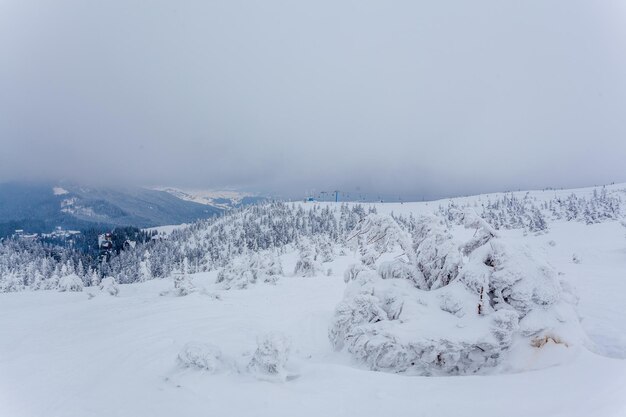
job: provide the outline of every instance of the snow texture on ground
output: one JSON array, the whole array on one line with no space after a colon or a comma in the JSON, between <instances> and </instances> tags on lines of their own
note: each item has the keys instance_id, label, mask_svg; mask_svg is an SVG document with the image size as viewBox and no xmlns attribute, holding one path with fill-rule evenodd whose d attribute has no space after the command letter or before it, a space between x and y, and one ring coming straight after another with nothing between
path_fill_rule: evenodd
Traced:
<instances>
[{"instance_id":1,"label":"snow texture on ground","mask_svg":"<svg viewBox=\"0 0 626 417\"><path fill-rule=\"evenodd\" d=\"M550 342L527 360L527 372L482 376L419 377L369 371L365 366L354 362L347 353L333 351L327 333L335 308L344 295L343 271L356 259L353 255L339 256L329 265L334 274L311 277L285 276L274 283L259 282L243 290L225 290L216 283L217 271L193 275L192 283L197 290L184 297L159 295L174 289L174 280L166 279L120 286L117 297L93 287L77 292L37 291L0 294L0 417L63 416L273 416L495 416L626 416L626 236L618 221L589 225L573 222L553 222L549 234L524 236L520 229L501 232L544 253L559 275L576 288L582 325L591 341L588 348L570 352ZM259 348L269 338L278 340L260 350L272 351L278 345L281 379L260 375L251 364ZM378 212L427 212L423 204L378 204ZM281 257L285 275L294 270L298 257L296 252ZM192 363L204 363L208 369L180 365L181 352ZM558 366L542 367L557 360ZM575 253L580 263L572 261Z\"/></svg>"}]
</instances>

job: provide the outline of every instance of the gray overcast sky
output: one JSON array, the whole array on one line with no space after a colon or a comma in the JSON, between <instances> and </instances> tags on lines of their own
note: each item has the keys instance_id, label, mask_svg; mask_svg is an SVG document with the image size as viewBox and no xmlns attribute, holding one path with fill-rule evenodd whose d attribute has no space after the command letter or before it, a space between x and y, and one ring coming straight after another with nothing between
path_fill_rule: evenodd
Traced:
<instances>
[{"instance_id":1,"label":"gray overcast sky","mask_svg":"<svg viewBox=\"0 0 626 417\"><path fill-rule=\"evenodd\" d=\"M0 0L0 181L47 178L203 187L233 186L300 197L306 191L339 188L415 198L545 186L577 186L626 180L626 1L531 0L527 1L310 1L70 1Z\"/></svg>"}]
</instances>

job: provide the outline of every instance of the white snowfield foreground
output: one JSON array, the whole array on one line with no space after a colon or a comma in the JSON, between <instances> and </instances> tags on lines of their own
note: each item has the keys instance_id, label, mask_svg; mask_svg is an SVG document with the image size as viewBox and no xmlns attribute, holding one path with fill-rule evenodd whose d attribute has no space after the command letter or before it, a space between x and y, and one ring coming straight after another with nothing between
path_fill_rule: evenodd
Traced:
<instances>
[{"instance_id":1,"label":"white snowfield foreground","mask_svg":"<svg viewBox=\"0 0 626 417\"><path fill-rule=\"evenodd\" d=\"M447 231L425 220L411 236L396 228L385 214L429 213L427 203L377 205L378 215L370 216L347 242L351 250L335 254L326 242L316 242L323 252L317 257L303 249L276 256L269 254L240 258L222 270L126 285L104 280L102 285L73 292L74 280L63 282L66 291L25 291L0 294L0 416L387 416L626 416L626 230L615 220L588 225L579 222L551 221L548 233L534 234L517 229L494 231L476 219Z\"/></svg>"}]
</instances>

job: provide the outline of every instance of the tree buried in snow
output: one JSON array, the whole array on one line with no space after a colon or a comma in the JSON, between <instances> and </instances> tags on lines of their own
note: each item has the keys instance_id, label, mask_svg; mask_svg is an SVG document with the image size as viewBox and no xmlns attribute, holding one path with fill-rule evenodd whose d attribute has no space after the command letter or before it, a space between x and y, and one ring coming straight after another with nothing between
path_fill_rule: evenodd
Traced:
<instances>
[{"instance_id":1,"label":"tree buried in snow","mask_svg":"<svg viewBox=\"0 0 626 417\"><path fill-rule=\"evenodd\" d=\"M311 243L306 240L301 246L299 253L299 257L296 263L294 271L294 276L309 277L313 277L317 275L322 272L322 268L321 264L317 260L317 258L315 250Z\"/></svg>"},{"instance_id":2,"label":"tree buried in snow","mask_svg":"<svg viewBox=\"0 0 626 417\"><path fill-rule=\"evenodd\" d=\"M258 282L275 283L283 273L282 266L278 257L271 251L266 251L258 253L248 253L235 258L225 267L219 271L216 283L222 284L225 289L245 289L250 285Z\"/></svg>"},{"instance_id":3,"label":"tree buried in snow","mask_svg":"<svg viewBox=\"0 0 626 417\"><path fill-rule=\"evenodd\" d=\"M58 286L58 292L78 292L83 291L83 282L79 276L73 273L63 277L59 279Z\"/></svg>"},{"instance_id":4,"label":"tree buried in snow","mask_svg":"<svg viewBox=\"0 0 626 417\"><path fill-rule=\"evenodd\" d=\"M424 216L417 221L416 227L413 238L413 249L416 254L417 267L424 276L424 283L427 289L433 290L447 285L457 277L461 261L461 253L457 248L458 244L454 240L451 235L435 218Z\"/></svg>"},{"instance_id":5,"label":"tree buried in snow","mask_svg":"<svg viewBox=\"0 0 626 417\"><path fill-rule=\"evenodd\" d=\"M119 289L116 281L114 277L107 277L103 279L102 279L99 286L100 290L101 290L108 293L112 296L117 296L119 292Z\"/></svg>"},{"instance_id":6,"label":"tree buried in snow","mask_svg":"<svg viewBox=\"0 0 626 417\"><path fill-rule=\"evenodd\" d=\"M180 366L187 368L194 368L209 372L210 373L215 373L225 368L224 360L220 349L213 345L197 342L190 342L186 344L178 355L178 362Z\"/></svg>"},{"instance_id":7,"label":"tree buried in snow","mask_svg":"<svg viewBox=\"0 0 626 417\"><path fill-rule=\"evenodd\" d=\"M348 240L349 244L357 246L361 255L361 262L363 266L372 269L378 268L380 272L386 275L400 275L413 281L418 287L422 288L426 286L424 275L417 267L417 260L410 234L406 231L390 216L374 214L368 214L360 223ZM398 250L402 253L396 256L394 252ZM344 273L344 279L348 278Z\"/></svg>"},{"instance_id":8,"label":"tree buried in snow","mask_svg":"<svg viewBox=\"0 0 626 417\"><path fill-rule=\"evenodd\" d=\"M367 219L363 223L370 231L357 230L356 234L367 238L364 246L371 244L380 245L372 249L377 253L401 253L392 261L381 261L376 271L369 265L351 267L344 276L348 283L343 300L337 307L329 332L330 341L337 350L345 349L371 369L425 375L469 374L497 366L514 351L522 352L542 346L537 340L558 340L565 346L575 345L583 338L570 296L551 267L527 247L518 245L501 237L486 223L471 212L465 212L465 226L476 231L468 242L458 242L433 218L421 218L411 228L413 234L409 237L398 232L400 225L390 217L384 221ZM376 223L385 226L374 231Z\"/></svg>"},{"instance_id":9,"label":"tree buried in snow","mask_svg":"<svg viewBox=\"0 0 626 417\"><path fill-rule=\"evenodd\" d=\"M0 292L16 292L21 291L25 288L24 283L22 279L16 275L12 274L8 274L4 276L0 276Z\"/></svg>"},{"instance_id":10,"label":"tree buried in snow","mask_svg":"<svg viewBox=\"0 0 626 417\"><path fill-rule=\"evenodd\" d=\"M182 263L180 267L180 271L174 273L174 288L173 293L177 296L186 296L196 291L196 289L191 280L191 278L188 272L189 270L188 259L184 258Z\"/></svg>"},{"instance_id":11,"label":"tree buried in snow","mask_svg":"<svg viewBox=\"0 0 626 417\"><path fill-rule=\"evenodd\" d=\"M190 276L184 273L177 273L174 277L174 294L178 296L185 296L190 294L196 290L196 289L191 280Z\"/></svg>"},{"instance_id":12,"label":"tree buried in snow","mask_svg":"<svg viewBox=\"0 0 626 417\"><path fill-rule=\"evenodd\" d=\"M257 348L247 368L249 371L264 379L268 379L286 380L288 376L285 366L288 360L290 348L290 342L287 337L279 333L269 333L261 336L257 340Z\"/></svg>"}]
</instances>

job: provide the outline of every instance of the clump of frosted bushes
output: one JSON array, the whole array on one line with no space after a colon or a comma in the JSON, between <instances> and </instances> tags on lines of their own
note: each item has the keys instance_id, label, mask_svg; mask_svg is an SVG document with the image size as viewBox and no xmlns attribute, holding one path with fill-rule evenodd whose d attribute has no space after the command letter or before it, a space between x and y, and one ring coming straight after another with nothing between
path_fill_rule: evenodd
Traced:
<instances>
[{"instance_id":1,"label":"clump of frosted bushes","mask_svg":"<svg viewBox=\"0 0 626 417\"><path fill-rule=\"evenodd\" d=\"M83 291L83 281L78 275L74 274L69 274L59 279L57 287L59 292L78 292Z\"/></svg>"},{"instance_id":2,"label":"clump of frosted bushes","mask_svg":"<svg viewBox=\"0 0 626 417\"><path fill-rule=\"evenodd\" d=\"M290 341L287 337L280 333L268 333L257 338L257 348L246 369L259 377L281 380L285 380L288 376L286 365L289 358L290 348Z\"/></svg>"},{"instance_id":3,"label":"clump of frosted bushes","mask_svg":"<svg viewBox=\"0 0 626 417\"><path fill-rule=\"evenodd\" d=\"M295 276L308 277L312 277L317 275L322 272L322 266L320 262L318 262L314 248L310 246L304 246L299 250L298 259L295 266L294 273Z\"/></svg>"},{"instance_id":4,"label":"clump of frosted bushes","mask_svg":"<svg viewBox=\"0 0 626 417\"><path fill-rule=\"evenodd\" d=\"M269 251L245 254L235 258L225 267L219 271L216 282L222 284L225 289L245 289L250 285L258 282L275 283L283 273L282 265L279 258L275 256L273 252Z\"/></svg>"},{"instance_id":5,"label":"clump of frosted bushes","mask_svg":"<svg viewBox=\"0 0 626 417\"><path fill-rule=\"evenodd\" d=\"M186 296L196 291L196 288L191 279L190 275L184 272L180 273L174 274L174 288L173 293L177 296Z\"/></svg>"},{"instance_id":6,"label":"clump of frosted bushes","mask_svg":"<svg viewBox=\"0 0 626 417\"><path fill-rule=\"evenodd\" d=\"M320 275L330 275L332 271L326 267L326 270L322 264L331 262L336 258L334 243L326 235L320 235L309 239L303 239L299 246L298 259L294 271L294 276L308 277L312 277Z\"/></svg>"},{"instance_id":7,"label":"clump of frosted bushes","mask_svg":"<svg viewBox=\"0 0 626 417\"><path fill-rule=\"evenodd\" d=\"M99 289L102 291L107 293L112 296L117 296L119 292L119 288L117 283L114 277L105 277L100 281L99 285Z\"/></svg>"},{"instance_id":8,"label":"clump of frosted bushes","mask_svg":"<svg viewBox=\"0 0 626 417\"><path fill-rule=\"evenodd\" d=\"M187 368L194 368L209 372L210 373L216 373L227 368L227 364L226 364L221 351L218 347L209 344L197 342L188 342L183 348L178 355L177 359L180 366Z\"/></svg>"},{"instance_id":9,"label":"clump of frosted bushes","mask_svg":"<svg viewBox=\"0 0 626 417\"><path fill-rule=\"evenodd\" d=\"M5 275L7 276L0 277L0 293L9 292L16 292L24 290L25 286L24 284L24 280L20 277L16 275L10 274Z\"/></svg>"},{"instance_id":10,"label":"clump of frosted bushes","mask_svg":"<svg viewBox=\"0 0 626 417\"><path fill-rule=\"evenodd\" d=\"M291 342L284 334L272 332L257 337L257 347L247 364L238 364L236 360L226 357L218 346L199 342L191 342L186 344L179 353L177 359L179 366L204 371L212 374L228 370L243 373L248 373L262 380L277 381L284 381L291 378L286 366L289 359Z\"/></svg>"},{"instance_id":11,"label":"clump of frosted bushes","mask_svg":"<svg viewBox=\"0 0 626 417\"><path fill-rule=\"evenodd\" d=\"M526 247L499 236L496 231L471 211L464 213L466 227L475 231L474 236L466 241L457 240L434 217L423 217L416 221L410 233L390 216L369 215L352 235L362 253L368 254L361 264L351 266L343 275L348 284L343 299L337 307L329 331L329 337L336 350L344 350L373 370L429 375L471 374L499 365L513 349L537 349L537 340L558 340L570 347L583 339L573 304L575 299L559 281L554 270L546 261Z\"/></svg>"}]
</instances>

